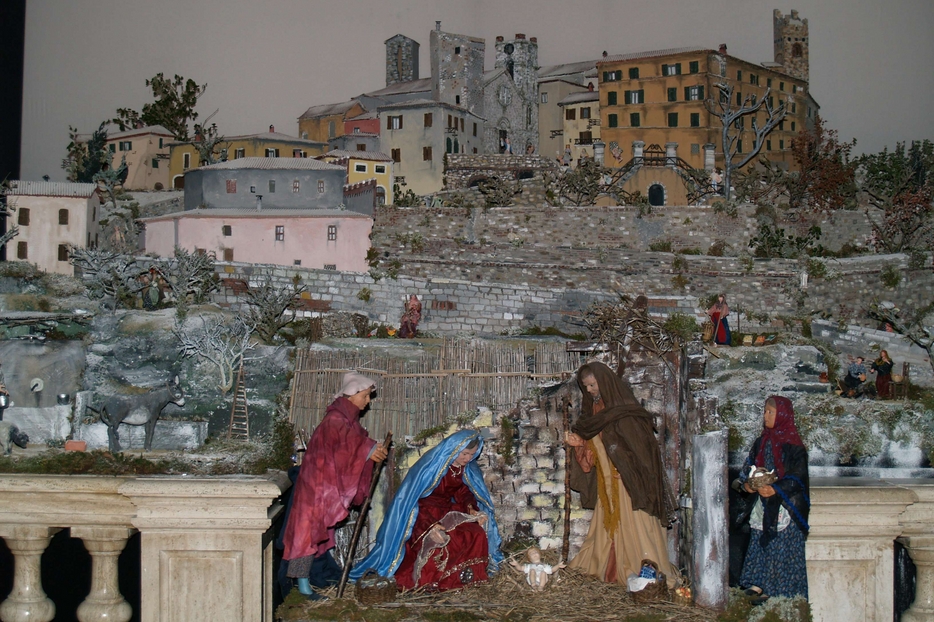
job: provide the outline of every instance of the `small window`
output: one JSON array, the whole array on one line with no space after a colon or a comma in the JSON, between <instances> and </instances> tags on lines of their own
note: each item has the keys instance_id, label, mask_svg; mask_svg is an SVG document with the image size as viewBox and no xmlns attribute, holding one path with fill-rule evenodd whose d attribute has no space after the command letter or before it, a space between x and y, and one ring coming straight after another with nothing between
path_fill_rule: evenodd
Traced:
<instances>
[{"instance_id":1,"label":"small window","mask_svg":"<svg viewBox=\"0 0 934 622\"><path fill-rule=\"evenodd\" d=\"M251 185L250 188L250 192L251 194L255 194L256 192L256 187L255 185Z\"/></svg>"},{"instance_id":2,"label":"small window","mask_svg":"<svg viewBox=\"0 0 934 622\"><path fill-rule=\"evenodd\" d=\"M245 148L236 148L234 152L234 159L238 159L246 157L245 156Z\"/></svg>"},{"instance_id":3,"label":"small window","mask_svg":"<svg viewBox=\"0 0 934 622\"><path fill-rule=\"evenodd\" d=\"M317 185L317 190L319 194L324 193L325 191L325 181L323 180L318 180Z\"/></svg>"},{"instance_id":4,"label":"small window","mask_svg":"<svg viewBox=\"0 0 934 622\"><path fill-rule=\"evenodd\" d=\"M223 251L223 261L230 262L234 261L234 250L231 248L224 248Z\"/></svg>"},{"instance_id":5,"label":"small window","mask_svg":"<svg viewBox=\"0 0 934 622\"><path fill-rule=\"evenodd\" d=\"M122 151L131 151L132 149L132 142L130 141L120 141L119 144L119 150Z\"/></svg>"},{"instance_id":6,"label":"small window","mask_svg":"<svg viewBox=\"0 0 934 622\"><path fill-rule=\"evenodd\" d=\"M780 120L778 127L779 131L784 131L785 129L784 124L784 120L782 120L781 122Z\"/></svg>"},{"instance_id":7,"label":"small window","mask_svg":"<svg viewBox=\"0 0 934 622\"><path fill-rule=\"evenodd\" d=\"M568 120L576 120L576 109L574 108L566 108L565 113L565 119Z\"/></svg>"},{"instance_id":8,"label":"small window","mask_svg":"<svg viewBox=\"0 0 934 622\"><path fill-rule=\"evenodd\" d=\"M163 138L159 138L159 146L160 150L164 146L163 141L164 140Z\"/></svg>"},{"instance_id":9,"label":"small window","mask_svg":"<svg viewBox=\"0 0 934 622\"><path fill-rule=\"evenodd\" d=\"M639 113L630 113L630 127L640 127L641 124L640 115Z\"/></svg>"},{"instance_id":10,"label":"small window","mask_svg":"<svg viewBox=\"0 0 934 622\"><path fill-rule=\"evenodd\" d=\"M803 46L799 43L794 43L792 47L792 58L799 58L803 56Z\"/></svg>"},{"instance_id":11,"label":"small window","mask_svg":"<svg viewBox=\"0 0 934 622\"><path fill-rule=\"evenodd\" d=\"M28 249L27 242L23 241L19 241L17 244L17 259L23 260L28 259Z\"/></svg>"},{"instance_id":12,"label":"small window","mask_svg":"<svg viewBox=\"0 0 934 622\"><path fill-rule=\"evenodd\" d=\"M694 74L699 73L699 61L690 61L689 66L689 73Z\"/></svg>"},{"instance_id":13,"label":"small window","mask_svg":"<svg viewBox=\"0 0 934 622\"><path fill-rule=\"evenodd\" d=\"M360 143L356 144L356 150L359 151L364 151L368 150L366 144L365 144Z\"/></svg>"},{"instance_id":14,"label":"small window","mask_svg":"<svg viewBox=\"0 0 934 622\"><path fill-rule=\"evenodd\" d=\"M300 181L298 180L293 180L292 185L292 192L295 193L300 193Z\"/></svg>"},{"instance_id":15,"label":"small window","mask_svg":"<svg viewBox=\"0 0 934 622\"><path fill-rule=\"evenodd\" d=\"M237 179L226 179L226 192L229 194L235 194L237 191Z\"/></svg>"},{"instance_id":16,"label":"small window","mask_svg":"<svg viewBox=\"0 0 934 622\"><path fill-rule=\"evenodd\" d=\"M460 118L459 122L460 126L460 131L463 132L464 132L465 125L465 121L464 118ZM530 106L528 109L531 110Z\"/></svg>"},{"instance_id":17,"label":"small window","mask_svg":"<svg viewBox=\"0 0 934 622\"><path fill-rule=\"evenodd\" d=\"M681 75L681 63L677 63L673 64L662 64L662 76L668 76Z\"/></svg>"},{"instance_id":18,"label":"small window","mask_svg":"<svg viewBox=\"0 0 934 622\"><path fill-rule=\"evenodd\" d=\"M685 87L684 91L685 95L685 100L690 101L698 101L704 99L704 86L702 85L695 86Z\"/></svg>"},{"instance_id":19,"label":"small window","mask_svg":"<svg viewBox=\"0 0 934 622\"><path fill-rule=\"evenodd\" d=\"M433 126L433 113L425 113L424 116L424 127L428 128Z\"/></svg>"},{"instance_id":20,"label":"small window","mask_svg":"<svg viewBox=\"0 0 934 622\"><path fill-rule=\"evenodd\" d=\"M784 141L785 143L784 139L780 139L779 142L779 148L780 150L784 150L785 148Z\"/></svg>"},{"instance_id":21,"label":"small window","mask_svg":"<svg viewBox=\"0 0 934 622\"><path fill-rule=\"evenodd\" d=\"M284 241L284 226L279 225L281 226L275 226L275 240L278 241Z\"/></svg>"},{"instance_id":22,"label":"small window","mask_svg":"<svg viewBox=\"0 0 934 622\"><path fill-rule=\"evenodd\" d=\"M737 92L736 95L736 103L737 107L742 105L743 97L741 92Z\"/></svg>"},{"instance_id":23,"label":"small window","mask_svg":"<svg viewBox=\"0 0 934 622\"><path fill-rule=\"evenodd\" d=\"M772 151L772 142L769 138L766 142L766 150L768 151Z\"/></svg>"},{"instance_id":24,"label":"small window","mask_svg":"<svg viewBox=\"0 0 934 622\"><path fill-rule=\"evenodd\" d=\"M375 165L374 167L376 175L377 174L385 174L386 172L386 166L384 165Z\"/></svg>"},{"instance_id":25,"label":"small window","mask_svg":"<svg viewBox=\"0 0 934 622\"><path fill-rule=\"evenodd\" d=\"M328 241L336 241L337 237L337 225L328 225L327 233L327 237Z\"/></svg>"},{"instance_id":26,"label":"small window","mask_svg":"<svg viewBox=\"0 0 934 622\"><path fill-rule=\"evenodd\" d=\"M183 156L183 169L189 169L190 167L191 154L189 153L184 153Z\"/></svg>"},{"instance_id":27,"label":"small window","mask_svg":"<svg viewBox=\"0 0 934 622\"><path fill-rule=\"evenodd\" d=\"M580 110L580 119L590 119L591 117L591 108L589 107L582 107Z\"/></svg>"},{"instance_id":28,"label":"small window","mask_svg":"<svg viewBox=\"0 0 934 622\"><path fill-rule=\"evenodd\" d=\"M116 151L116 145L115 143L111 143L108 147L109 147L109 152L111 153L115 153Z\"/></svg>"},{"instance_id":29,"label":"small window","mask_svg":"<svg viewBox=\"0 0 934 622\"><path fill-rule=\"evenodd\" d=\"M336 125L334 121L333 120L328 122L328 138L334 138L336 134Z\"/></svg>"},{"instance_id":30,"label":"small window","mask_svg":"<svg viewBox=\"0 0 934 622\"><path fill-rule=\"evenodd\" d=\"M792 103L791 106L791 110L792 114L795 114L796 112L796 103Z\"/></svg>"},{"instance_id":31,"label":"small window","mask_svg":"<svg viewBox=\"0 0 934 622\"><path fill-rule=\"evenodd\" d=\"M742 139L738 139L736 145L737 143L737 150L736 152L740 154L743 153L743 143Z\"/></svg>"},{"instance_id":32,"label":"small window","mask_svg":"<svg viewBox=\"0 0 934 622\"><path fill-rule=\"evenodd\" d=\"M159 168L159 161L156 157L151 160L151 166L154 170Z\"/></svg>"},{"instance_id":33,"label":"small window","mask_svg":"<svg viewBox=\"0 0 934 622\"><path fill-rule=\"evenodd\" d=\"M68 209L59 209L58 214L58 219L59 225L69 225L69 213Z\"/></svg>"},{"instance_id":34,"label":"small window","mask_svg":"<svg viewBox=\"0 0 934 622\"><path fill-rule=\"evenodd\" d=\"M637 67L631 67L628 71L629 79L638 79L639 77L639 68Z\"/></svg>"},{"instance_id":35,"label":"small window","mask_svg":"<svg viewBox=\"0 0 934 622\"><path fill-rule=\"evenodd\" d=\"M459 46L455 46L454 50L454 54L456 55L460 55L461 51L461 47Z\"/></svg>"},{"instance_id":36,"label":"small window","mask_svg":"<svg viewBox=\"0 0 934 622\"><path fill-rule=\"evenodd\" d=\"M700 127L700 113L690 113L690 127Z\"/></svg>"},{"instance_id":37,"label":"small window","mask_svg":"<svg viewBox=\"0 0 934 622\"><path fill-rule=\"evenodd\" d=\"M793 121L791 123L791 131L794 132L796 131L796 123L797 122Z\"/></svg>"},{"instance_id":38,"label":"small window","mask_svg":"<svg viewBox=\"0 0 934 622\"><path fill-rule=\"evenodd\" d=\"M387 116L387 129L394 130L401 130L403 127L403 118L401 114L396 116Z\"/></svg>"},{"instance_id":39,"label":"small window","mask_svg":"<svg viewBox=\"0 0 934 622\"><path fill-rule=\"evenodd\" d=\"M301 266L301 260L299 259L295 259L297 260L293 260L293 265L296 266Z\"/></svg>"},{"instance_id":40,"label":"small window","mask_svg":"<svg viewBox=\"0 0 934 622\"><path fill-rule=\"evenodd\" d=\"M431 161L432 159L432 147L430 146L426 146L424 147L423 148L423 161Z\"/></svg>"},{"instance_id":41,"label":"small window","mask_svg":"<svg viewBox=\"0 0 934 622\"><path fill-rule=\"evenodd\" d=\"M668 127L678 127L678 113L668 113L667 117L668 123Z\"/></svg>"},{"instance_id":42,"label":"small window","mask_svg":"<svg viewBox=\"0 0 934 622\"><path fill-rule=\"evenodd\" d=\"M335 271L337 270L336 265L337 264L324 264L323 269L326 270Z\"/></svg>"},{"instance_id":43,"label":"small window","mask_svg":"<svg viewBox=\"0 0 934 622\"><path fill-rule=\"evenodd\" d=\"M607 105L617 105L617 98L618 94L617 91L607 91Z\"/></svg>"},{"instance_id":44,"label":"small window","mask_svg":"<svg viewBox=\"0 0 934 622\"><path fill-rule=\"evenodd\" d=\"M232 226L230 225L223 225L222 228L222 235L226 237L230 237L232 234Z\"/></svg>"},{"instance_id":45,"label":"small window","mask_svg":"<svg viewBox=\"0 0 934 622\"><path fill-rule=\"evenodd\" d=\"M742 71L738 69L737 74L737 81L742 81L743 77Z\"/></svg>"},{"instance_id":46,"label":"small window","mask_svg":"<svg viewBox=\"0 0 934 622\"><path fill-rule=\"evenodd\" d=\"M644 89L639 90L625 91L625 100L627 104L639 104L644 103Z\"/></svg>"},{"instance_id":47,"label":"small window","mask_svg":"<svg viewBox=\"0 0 934 622\"><path fill-rule=\"evenodd\" d=\"M608 127L618 127L618 115L616 114L609 114L608 117Z\"/></svg>"},{"instance_id":48,"label":"small window","mask_svg":"<svg viewBox=\"0 0 934 622\"><path fill-rule=\"evenodd\" d=\"M304 139L308 139L308 132L302 132L301 138Z\"/></svg>"},{"instance_id":49,"label":"small window","mask_svg":"<svg viewBox=\"0 0 934 622\"><path fill-rule=\"evenodd\" d=\"M540 103L544 104L548 102L548 93L543 91L540 95Z\"/></svg>"},{"instance_id":50,"label":"small window","mask_svg":"<svg viewBox=\"0 0 934 622\"><path fill-rule=\"evenodd\" d=\"M677 87L669 87L667 90L667 98L668 102L677 102Z\"/></svg>"},{"instance_id":51,"label":"small window","mask_svg":"<svg viewBox=\"0 0 934 622\"><path fill-rule=\"evenodd\" d=\"M67 245L61 243L58 247L58 261L63 262L67 262L69 258L68 249Z\"/></svg>"},{"instance_id":52,"label":"small window","mask_svg":"<svg viewBox=\"0 0 934 622\"><path fill-rule=\"evenodd\" d=\"M400 163L401 161L401 149L397 148L393 148L395 149L391 149L391 156L392 160L396 163Z\"/></svg>"},{"instance_id":53,"label":"small window","mask_svg":"<svg viewBox=\"0 0 934 622\"><path fill-rule=\"evenodd\" d=\"M461 97L460 95L456 95L455 98L455 103L456 105L460 105L461 101Z\"/></svg>"},{"instance_id":54,"label":"small window","mask_svg":"<svg viewBox=\"0 0 934 622\"><path fill-rule=\"evenodd\" d=\"M272 149L274 148L268 148L266 149L265 150L265 156L268 157L279 157L279 150L278 148Z\"/></svg>"},{"instance_id":55,"label":"small window","mask_svg":"<svg viewBox=\"0 0 934 622\"><path fill-rule=\"evenodd\" d=\"M306 152L300 149L293 149L293 158L303 158L307 157L307 156Z\"/></svg>"},{"instance_id":56,"label":"small window","mask_svg":"<svg viewBox=\"0 0 934 622\"><path fill-rule=\"evenodd\" d=\"M269 180L268 183L268 192L271 193L275 193L276 189L276 185L275 180Z\"/></svg>"},{"instance_id":57,"label":"small window","mask_svg":"<svg viewBox=\"0 0 934 622\"><path fill-rule=\"evenodd\" d=\"M772 88L773 84L773 82L771 78L768 78L767 81L767 88Z\"/></svg>"},{"instance_id":58,"label":"small window","mask_svg":"<svg viewBox=\"0 0 934 622\"><path fill-rule=\"evenodd\" d=\"M692 143L691 146L691 154L694 155L699 155L700 153L700 145L696 143Z\"/></svg>"},{"instance_id":59,"label":"small window","mask_svg":"<svg viewBox=\"0 0 934 622\"><path fill-rule=\"evenodd\" d=\"M367 171L367 167L366 163L356 163L354 166L354 171L360 173L366 173Z\"/></svg>"},{"instance_id":60,"label":"small window","mask_svg":"<svg viewBox=\"0 0 934 622\"><path fill-rule=\"evenodd\" d=\"M477 123L473 123L473 131L472 133L474 137L476 137L478 133L478 127Z\"/></svg>"},{"instance_id":61,"label":"small window","mask_svg":"<svg viewBox=\"0 0 934 622\"><path fill-rule=\"evenodd\" d=\"M779 90L783 92L785 91L785 83L783 82L779 82Z\"/></svg>"}]
</instances>

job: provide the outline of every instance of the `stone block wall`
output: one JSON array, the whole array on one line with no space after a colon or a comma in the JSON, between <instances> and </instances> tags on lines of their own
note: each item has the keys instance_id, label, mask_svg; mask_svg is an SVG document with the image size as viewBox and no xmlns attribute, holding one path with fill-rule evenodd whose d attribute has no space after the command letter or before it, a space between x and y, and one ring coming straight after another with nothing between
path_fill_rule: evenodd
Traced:
<instances>
[{"instance_id":1,"label":"stone block wall","mask_svg":"<svg viewBox=\"0 0 934 622\"><path fill-rule=\"evenodd\" d=\"M449 190L466 188L480 178L500 178L506 181L515 181L519 174L528 172L539 179L539 186L541 186L541 170L556 168L553 161L537 155L501 155L497 153L489 154L447 154L444 173L444 188ZM525 199L522 205L541 205Z\"/></svg>"}]
</instances>

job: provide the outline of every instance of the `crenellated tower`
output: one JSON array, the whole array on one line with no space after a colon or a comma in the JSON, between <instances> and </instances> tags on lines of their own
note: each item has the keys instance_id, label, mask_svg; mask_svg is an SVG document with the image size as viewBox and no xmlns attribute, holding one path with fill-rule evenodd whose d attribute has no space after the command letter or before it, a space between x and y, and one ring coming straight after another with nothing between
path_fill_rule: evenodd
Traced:
<instances>
[{"instance_id":1,"label":"crenellated tower","mask_svg":"<svg viewBox=\"0 0 934 622\"><path fill-rule=\"evenodd\" d=\"M807 81L809 80L809 54L808 19L801 19L797 10L792 10L790 15L785 15L777 8L773 14L774 50L774 61L783 66L785 74Z\"/></svg>"},{"instance_id":2,"label":"crenellated tower","mask_svg":"<svg viewBox=\"0 0 934 622\"><path fill-rule=\"evenodd\" d=\"M419 43L412 39L401 34L397 34L385 41L386 55L386 87L398 83L419 80Z\"/></svg>"}]
</instances>

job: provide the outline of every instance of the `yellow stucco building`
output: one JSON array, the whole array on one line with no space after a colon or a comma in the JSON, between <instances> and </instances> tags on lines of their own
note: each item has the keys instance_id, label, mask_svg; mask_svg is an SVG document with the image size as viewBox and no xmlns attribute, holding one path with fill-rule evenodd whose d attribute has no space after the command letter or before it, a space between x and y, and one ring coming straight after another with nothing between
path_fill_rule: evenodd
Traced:
<instances>
[{"instance_id":1,"label":"yellow stucco building","mask_svg":"<svg viewBox=\"0 0 934 622\"><path fill-rule=\"evenodd\" d=\"M392 205L394 200L392 191L393 185L393 162L391 157L381 152L338 150L333 150L318 158L330 163L346 166L347 172L346 184L355 184L375 178L377 184L376 199L378 204Z\"/></svg>"},{"instance_id":2,"label":"yellow stucco building","mask_svg":"<svg viewBox=\"0 0 934 622\"><path fill-rule=\"evenodd\" d=\"M162 190L168 187L170 178L168 164L169 146L175 139L174 135L163 126L149 126L119 132L109 133L105 144L110 153L115 168L125 161L127 168L127 176L123 186L125 190Z\"/></svg>"},{"instance_id":3,"label":"yellow stucco building","mask_svg":"<svg viewBox=\"0 0 934 622\"><path fill-rule=\"evenodd\" d=\"M327 143L304 139L276 132L274 127L270 125L270 131L258 134L224 137L223 146L226 150L228 160L250 157L291 157L304 158L320 156L327 151ZM169 150L168 172L172 188L180 189L184 187L184 173L201 165L198 150L192 142L174 142L167 145Z\"/></svg>"},{"instance_id":4,"label":"yellow stucco building","mask_svg":"<svg viewBox=\"0 0 934 622\"><path fill-rule=\"evenodd\" d=\"M563 135L565 147L559 155L564 163L565 150L570 149L570 165L576 165L582 158L589 158L594 156L593 143L601 138L599 91L584 91L577 93L573 93L563 98L559 104L563 112Z\"/></svg>"},{"instance_id":5,"label":"yellow stucco building","mask_svg":"<svg viewBox=\"0 0 934 622\"><path fill-rule=\"evenodd\" d=\"M366 112L365 108L356 99L345 102L315 106L311 107L298 118L299 136L309 140L327 143L327 141L345 134L344 122Z\"/></svg>"},{"instance_id":6,"label":"yellow stucco building","mask_svg":"<svg viewBox=\"0 0 934 622\"><path fill-rule=\"evenodd\" d=\"M612 167L624 165L636 154L634 150L656 146L670 154L674 153L693 168L723 167L722 124L719 118L708 112L703 100L719 97L718 83L733 85L733 103L734 108L751 94L759 102L768 95L769 101L776 109L782 101L786 107L786 117L767 137L760 154L783 167L792 168L791 139L812 123L818 112L818 104L809 94L807 80L784 73L782 66L775 63L756 64L728 55L724 45L718 51L704 48L684 48L606 56L598 62L601 138L606 143L605 164ZM740 153L746 153L753 147L752 115L741 123L739 139ZM767 114L764 104L755 116L760 127L764 125Z\"/></svg>"}]
</instances>

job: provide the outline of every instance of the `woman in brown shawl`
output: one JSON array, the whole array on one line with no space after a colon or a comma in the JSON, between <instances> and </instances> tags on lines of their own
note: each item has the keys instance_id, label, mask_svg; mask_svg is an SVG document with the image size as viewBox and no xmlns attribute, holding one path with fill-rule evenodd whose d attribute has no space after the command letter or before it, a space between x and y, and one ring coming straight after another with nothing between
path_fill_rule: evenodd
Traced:
<instances>
[{"instance_id":1,"label":"woman in brown shawl","mask_svg":"<svg viewBox=\"0 0 934 622\"><path fill-rule=\"evenodd\" d=\"M578 568L605 581L625 585L628 574L639 573L643 559L653 560L671 583L678 574L668 559L666 532L674 507L674 501L665 483L665 476L654 431L653 416L639 404L628 385L603 363L593 362L580 367L577 376L582 393L581 415L573 426L566 442L574 448L576 459L571 461L571 487L580 492L583 508L595 508L589 530L579 552L569 563L569 568Z\"/></svg>"}]
</instances>

